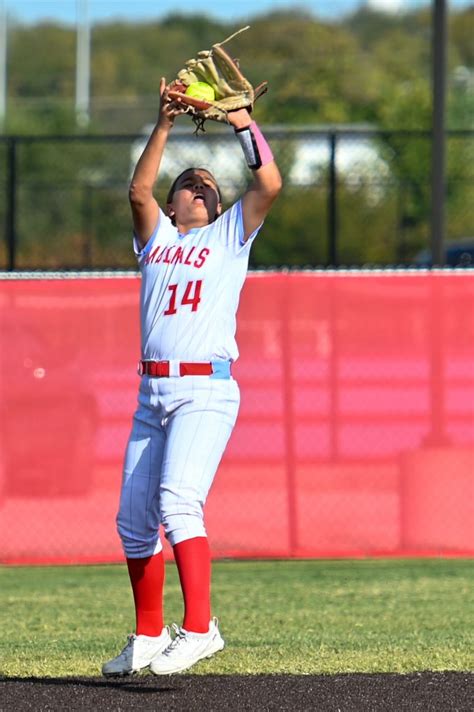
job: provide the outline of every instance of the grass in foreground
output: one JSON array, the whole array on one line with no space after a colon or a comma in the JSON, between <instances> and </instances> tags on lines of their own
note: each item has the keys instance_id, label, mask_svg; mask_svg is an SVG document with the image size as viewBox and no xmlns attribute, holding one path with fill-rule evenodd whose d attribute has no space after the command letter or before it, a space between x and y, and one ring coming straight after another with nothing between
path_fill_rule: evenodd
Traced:
<instances>
[{"instance_id":1,"label":"grass in foreground","mask_svg":"<svg viewBox=\"0 0 474 712\"><path fill-rule=\"evenodd\" d=\"M460 560L366 560L343 560L215 562L213 572L213 607L220 620L227 646L223 653L192 668L195 673L281 673L304 674L355 672L408 672L426 670L473 670L472 611L472 561ZM125 566L19 568L0 567L0 615L2 635L0 646L0 674L7 676L92 676L100 674L101 663L119 652L134 624L132 598ZM167 622L181 622L182 603L175 565L167 565L165 612Z\"/></svg>"}]
</instances>

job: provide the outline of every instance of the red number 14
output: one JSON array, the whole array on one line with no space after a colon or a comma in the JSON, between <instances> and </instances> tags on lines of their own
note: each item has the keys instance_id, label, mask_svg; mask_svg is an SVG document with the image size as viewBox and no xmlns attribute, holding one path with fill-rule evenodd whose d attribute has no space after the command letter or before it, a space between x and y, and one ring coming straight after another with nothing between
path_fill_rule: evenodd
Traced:
<instances>
[{"instance_id":1,"label":"red number 14","mask_svg":"<svg viewBox=\"0 0 474 712\"><path fill-rule=\"evenodd\" d=\"M181 300L180 305L191 305L191 311L196 312L201 299L200 294L201 292L202 280L188 282ZM171 294L168 308L164 313L164 315L172 315L177 313L177 298L178 284L172 284L167 287L171 292Z\"/></svg>"}]
</instances>

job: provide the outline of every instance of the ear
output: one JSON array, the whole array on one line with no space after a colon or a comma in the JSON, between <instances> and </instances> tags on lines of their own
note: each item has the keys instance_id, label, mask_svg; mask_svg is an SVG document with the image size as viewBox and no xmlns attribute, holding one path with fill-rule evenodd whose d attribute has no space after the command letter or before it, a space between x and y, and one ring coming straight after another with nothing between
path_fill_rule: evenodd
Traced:
<instances>
[{"instance_id":1,"label":"ear","mask_svg":"<svg viewBox=\"0 0 474 712\"><path fill-rule=\"evenodd\" d=\"M217 204L216 213L215 219L221 215L222 213L222 205L220 202Z\"/></svg>"},{"instance_id":2,"label":"ear","mask_svg":"<svg viewBox=\"0 0 474 712\"><path fill-rule=\"evenodd\" d=\"M167 215L170 219L173 225L176 226L175 216L175 212L170 203L169 202L166 206L166 213Z\"/></svg>"}]
</instances>

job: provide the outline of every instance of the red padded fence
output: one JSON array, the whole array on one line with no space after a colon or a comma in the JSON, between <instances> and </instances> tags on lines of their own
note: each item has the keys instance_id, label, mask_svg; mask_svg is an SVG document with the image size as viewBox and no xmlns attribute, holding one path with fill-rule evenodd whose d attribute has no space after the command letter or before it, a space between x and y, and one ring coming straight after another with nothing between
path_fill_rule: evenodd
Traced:
<instances>
[{"instance_id":1,"label":"red padded fence","mask_svg":"<svg viewBox=\"0 0 474 712\"><path fill-rule=\"evenodd\" d=\"M474 555L473 525L474 519L474 273L430 272L322 272L254 273L249 275L242 296L237 329L241 355L233 370L243 393L238 422L209 498L205 515L214 556ZM122 458L135 405L138 379L134 369L139 353L138 308L139 279L134 276L98 277L0 280L0 561L22 563L102 562L123 560L114 521L120 484Z\"/></svg>"}]
</instances>

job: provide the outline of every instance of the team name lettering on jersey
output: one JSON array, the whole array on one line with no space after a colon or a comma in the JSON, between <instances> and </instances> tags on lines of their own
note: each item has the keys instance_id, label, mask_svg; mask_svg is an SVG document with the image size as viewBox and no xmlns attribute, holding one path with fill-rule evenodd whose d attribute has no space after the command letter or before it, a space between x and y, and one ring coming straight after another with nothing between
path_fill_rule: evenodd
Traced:
<instances>
[{"instance_id":1,"label":"team name lettering on jersey","mask_svg":"<svg viewBox=\"0 0 474 712\"><path fill-rule=\"evenodd\" d=\"M217 219L208 225L193 230L183 236L162 211L155 232L143 250L135 239L134 246L141 272L141 350L143 359L191 361L236 360L238 352L235 336L237 311L241 289L247 272L250 246L259 228L252 235L250 240L243 244L243 221L241 201L237 201Z\"/></svg>"},{"instance_id":2,"label":"team name lettering on jersey","mask_svg":"<svg viewBox=\"0 0 474 712\"><path fill-rule=\"evenodd\" d=\"M182 264L199 268L203 266L210 253L210 249L206 248L202 248L199 253L195 254L197 248L195 246L183 247L179 245L175 245L168 247L163 247L159 245L152 250L145 260L145 264L155 264L159 263L170 264Z\"/></svg>"}]
</instances>

